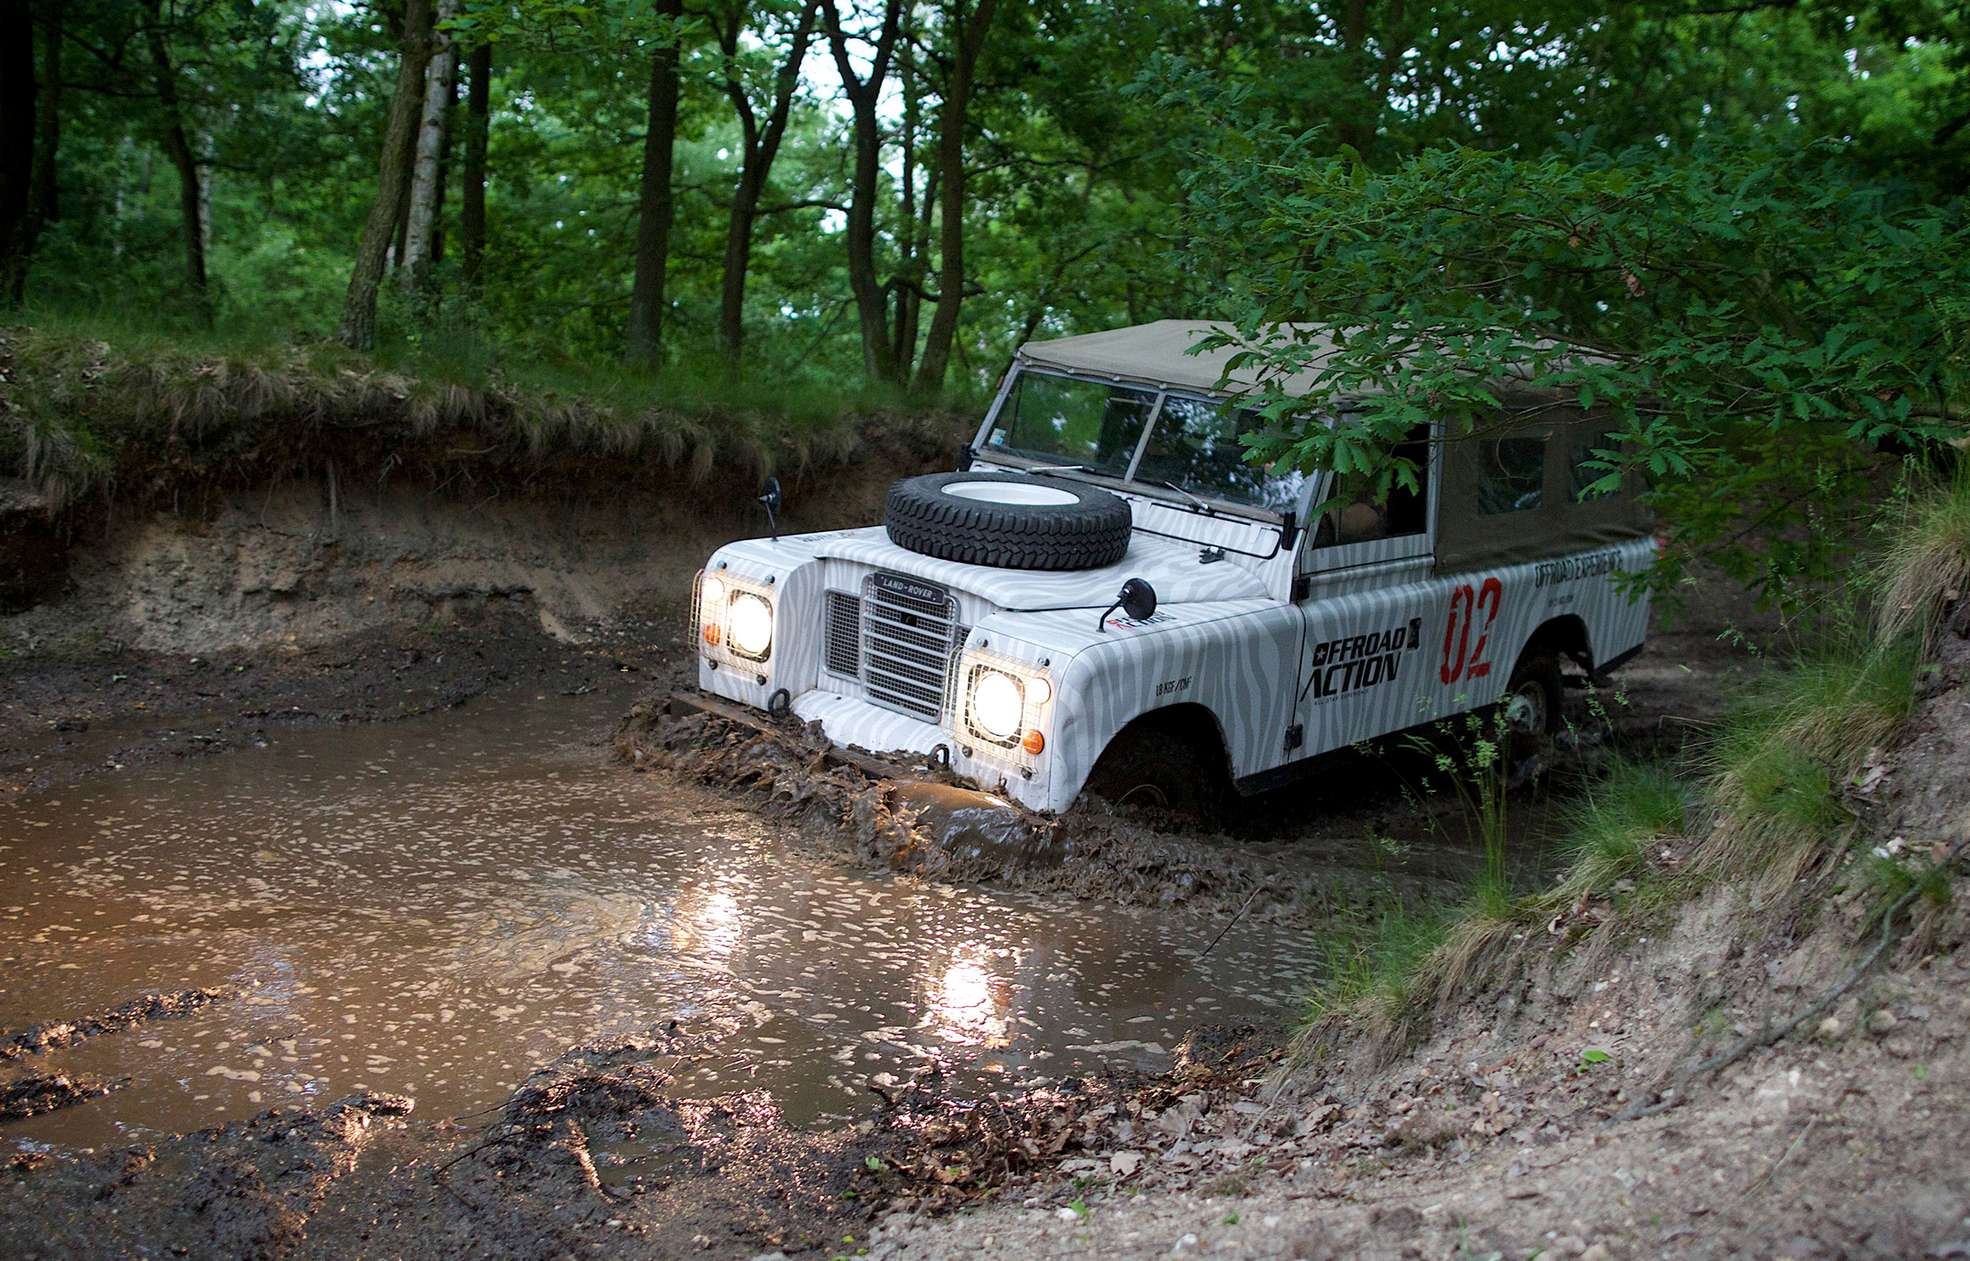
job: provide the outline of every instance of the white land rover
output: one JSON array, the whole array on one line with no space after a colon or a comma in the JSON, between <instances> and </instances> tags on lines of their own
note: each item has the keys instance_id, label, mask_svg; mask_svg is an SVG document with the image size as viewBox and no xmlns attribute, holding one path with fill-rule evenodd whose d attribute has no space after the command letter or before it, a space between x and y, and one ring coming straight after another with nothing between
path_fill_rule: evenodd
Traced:
<instances>
[{"instance_id":1,"label":"white land rover","mask_svg":"<svg viewBox=\"0 0 1970 1261\"><path fill-rule=\"evenodd\" d=\"M1617 579L1653 560L1646 517L1626 494L1581 501L1604 430L1572 404L1501 384L1511 422L1450 442L1439 426L1420 426L1405 444L1427 473L1423 491L1356 503L1327 474L1271 473L1242 461L1239 391L1252 383L1224 373L1229 352L1186 354L1213 325L1175 320L1024 345L956 473L907 478L891 488L883 526L735 543L719 549L699 576L694 608L701 688L717 697L819 723L833 745L922 754L1036 811L1064 811L1083 790L1198 809L1226 782L1246 793L1277 783L1308 757L1500 701L1512 730L1534 738L1556 726L1563 657L1597 677L1633 656L1644 642L1649 602Z\"/></svg>"}]
</instances>

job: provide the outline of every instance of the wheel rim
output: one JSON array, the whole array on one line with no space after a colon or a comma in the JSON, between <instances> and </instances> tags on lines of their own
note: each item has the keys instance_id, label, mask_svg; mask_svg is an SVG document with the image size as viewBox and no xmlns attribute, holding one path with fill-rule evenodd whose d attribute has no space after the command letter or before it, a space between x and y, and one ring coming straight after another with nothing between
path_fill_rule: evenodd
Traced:
<instances>
[{"instance_id":1,"label":"wheel rim","mask_svg":"<svg viewBox=\"0 0 1970 1261\"><path fill-rule=\"evenodd\" d=\"M1507 700L1504 716L1508 729L1515 734L1523 736L1540 736L1546 733L1548 725L1548 707L1545 689L1536 682L1529 681L1520 685Z\"/></svg>"},{"instance_id":2,"label":"wheel rim","mask_svg":"<svg viewBox=\"0 0 1970 1261\"><path fill-rule=\"evenodd\" d=\"M1131 787L1115 798L1118 805L1151 805L1159 807L1167 807L1169 803L1168 795L1161 785L1145 782Z\"/></svg>"}]
</instances>

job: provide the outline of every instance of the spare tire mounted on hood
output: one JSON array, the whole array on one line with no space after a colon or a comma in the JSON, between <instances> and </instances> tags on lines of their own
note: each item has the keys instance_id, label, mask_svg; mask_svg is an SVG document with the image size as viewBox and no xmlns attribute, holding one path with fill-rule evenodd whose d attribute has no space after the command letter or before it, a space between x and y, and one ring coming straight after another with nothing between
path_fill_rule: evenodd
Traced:
<instances>
[{"instance_id":1,"label":"spare tire mounted on hood","mask_svg":"<svg viewBox=\"0 0 1970 1261\"><path fill-rule=\"evenodd\" d=\"M940 559L995 567L1057 571L1096 568L1116 563L1126 555L1132 524L1131 508L1123 498L1091 486L1059 478L983 471L926 475L903 479L890 487L884 521L890 540L907 550Z\"/></svg>"}]
</instances>

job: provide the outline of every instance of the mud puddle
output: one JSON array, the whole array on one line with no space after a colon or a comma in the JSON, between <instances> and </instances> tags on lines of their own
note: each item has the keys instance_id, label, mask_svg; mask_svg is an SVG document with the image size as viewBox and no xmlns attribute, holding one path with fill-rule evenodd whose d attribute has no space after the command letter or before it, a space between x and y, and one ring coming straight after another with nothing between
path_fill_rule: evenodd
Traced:
<instances>
[{"instance_id":1,"label":"mud puddle","mask_svg":"<svg viewBox=\"0 0 1970 1261\"><path fill-rule=\"evenodd\" d=\"M208 990L223 996L0 1062L0 1086L35 1072L117 1084L109 1093L0 1127L0 1149L103 1147L365 1091L414 1096L420 1116L462 1116L498 1106L532 1069L572 1045L677 1024L717 1044L672 1086L679 1099L764 1090L789 1123L827 1123L867 1111L869 1091L938 1062L961 1089L1123 1068L1161 1070L1188 1029L1201 1023L1290 1021L1319 961L1309 934L1241 921L1204 955L1221 921L1151 910L1076 904L1057 896L942 885L858 870L823 858L733 799L667 774L625 775L599 748L619 697L508 699L392 725L295 733L261 749L96 779L0 810L0 1042L34 1026L122 1010L145 993Z\"/></svg>"}]
</instances>

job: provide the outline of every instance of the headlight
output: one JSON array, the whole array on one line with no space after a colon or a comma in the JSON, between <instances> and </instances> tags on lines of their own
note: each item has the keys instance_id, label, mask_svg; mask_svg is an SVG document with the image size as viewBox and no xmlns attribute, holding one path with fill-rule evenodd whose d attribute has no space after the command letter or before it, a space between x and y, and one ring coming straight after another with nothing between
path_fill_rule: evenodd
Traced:
<instances>
[{"instance_id":1,"label":"headlight","mask_svg":"<svg viewBox=\"0 0 1970 1261\"><path fill-rule=\"evenodd\" d=\"M1003 742L1010 742L1018 735L1023 724L1025 693L1022 681L1002 671L981 667L974 674L969 707L972 720L982 733Z\"/></svg>"},{"instance_id":2,"label":"headlight","mask_svg":"<svg viewBox=\"0 0 1970 1261\"><path fill-rule=\"evenodd\" d=\"M700 607L701 617L710 620L722 609L725 601L725 587L722 581L715 577L707 576L702 581L700 591Z\"/></svg>"},{"instance_id":3,"label":"headlight","mask_svg":"<svg viewBox=\"0 0 1970 1261\"><path fill-rule=\"evenodd\" d=\"M755 661L763 661L768 657L772 643L773 623L771 605L767 599L751 592L739 591L731 596L727 621L727 642L734 651Z\"/></svg>"}]
</instances>

